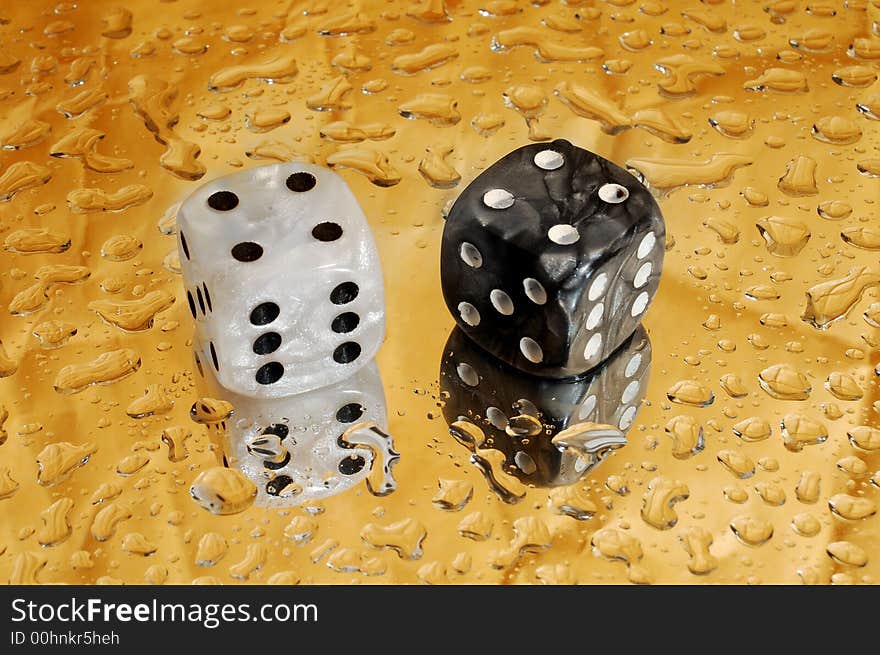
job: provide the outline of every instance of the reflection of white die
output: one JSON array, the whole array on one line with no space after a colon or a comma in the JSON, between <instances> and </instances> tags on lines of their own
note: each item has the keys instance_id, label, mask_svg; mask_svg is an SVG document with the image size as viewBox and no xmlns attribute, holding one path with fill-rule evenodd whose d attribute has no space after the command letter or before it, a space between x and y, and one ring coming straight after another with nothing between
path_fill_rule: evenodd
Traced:
<instances>
[{"instance_id":1,"label":"reflection of white die","mask_svg":"<svg viewBox=\"0 0 880 655\"><path fill-rule=\"evenodd\" d=\"M183 202L177 216L181 267L190 311L196 320L196 340L202 362L213 369L221 385L233 392L272 399L329 385L350 376L374 357L384 337L384 289L379 258L367 220L344 180L330 170L303 163L287 163L254 168L214 180L197 189Z\"/></svg>"},{"instance_id":2,"label":"reflection of white die","mask_svg":"<svg viewBox=\"0 0 880 655\"><path fill-rule=\"evenodd\" d=\"M387 414L382 380L375 362L371 361L346 380L308 392L279 398L256 398L223 392L210 367L202 367L206 392L220 395L234 406L234 413L226 423L223 448L227 465L240 470L258 486L257 503L270 506L289 506L343 492L369 478L371 491L380 496L393 490L394 484L390 469L397 459L391 438L384 434L387 423ZM362 429L348 434L348 444L341 438L345 432L364 422L375 424L379 430Z\"/></svg>"}]
</instances>

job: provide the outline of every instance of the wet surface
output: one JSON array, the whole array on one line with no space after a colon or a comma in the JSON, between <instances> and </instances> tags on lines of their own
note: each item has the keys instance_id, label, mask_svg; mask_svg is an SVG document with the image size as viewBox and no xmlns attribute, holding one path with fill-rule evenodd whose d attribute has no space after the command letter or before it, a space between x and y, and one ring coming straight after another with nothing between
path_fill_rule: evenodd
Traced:
<instances>
[{"instance_id":1,"label":"wet surface","mask_svg":"<svg viewBox=\"0 0 880 655\"><path fill-rule=\"evenodd\" d=\"M239 6L182 0L158 3L14 3L0 11L0 579L17 583L698 583L874 583L877 577L880 397L877 386L880 309L880 136L880 86L880 5L874 0L734 4L722 2L451 0L253 2ZM652 188L667 221L666 255L660 289L644 320L652 351L651 372L623 447L609 448L600 462L586 462L574 483L549 487L529 472L546 452L566 453L591 441L564 436L547 450L480 443L498 416L472 407L472 424L448 426L438 373L453 325L440 293L439 250L444 211L478 174L516 146L563 137L628 169ZM202 388L191 350L192 326L177 253L175 208L198 183L258 164L294 160L334 167L349 183L371 224L385 271L388 335L377 357L396 452L395 492L376 497L384 472L360 472L378 446L362 447L364 464L346 461L359 483L336 495L285 509L259 507L249 483L223 467L221 445L229 408ZM511 444L526 438L550 441L560 426L505 405ZM609 426L591 426L584 434L613 440Z\"/></svg>"}]
</instances>

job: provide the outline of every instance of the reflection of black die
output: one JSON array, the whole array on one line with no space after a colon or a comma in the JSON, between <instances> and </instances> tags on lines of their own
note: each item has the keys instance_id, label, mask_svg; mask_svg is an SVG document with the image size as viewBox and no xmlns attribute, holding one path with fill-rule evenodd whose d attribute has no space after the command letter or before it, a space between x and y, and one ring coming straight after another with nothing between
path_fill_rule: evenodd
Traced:
<instances>
[{"instance_id":1,"label":"reflection of black die","mask_svg":"<svg viewBox=\"0 0 880 655\"><path fill-rule=\"evenodd\" d=\"M448 424L463 419L475 423L486 435L485 447L501 451L505 457L505 469L526 482L542 486L570 484L587 472L584 460L569 452L561 452L550 441L559 432L576 423L589 422L612 425L625 433L631 426L646 391L650 370L651 348L647 332L640 326L600 367L577 379L553 380L524 374L486 354L455 327L446 344L440 370L440 388L446 397L443 413Z\"/></svg>"},{"instance_id":2,"label":"reflection of black die","mask_svg":"<svg viewBox=\"0 0 880 655\"><path fill-rule=\"evenodd\" d=\"M441 251L441 280L445 302L462 330L485 350L516 368L537 375L559 378L576 376L600 364L634 332L658 286L664 251L665 229L659 207L647 189L627 171L598 156L560 139L551 143L529 145L511 152L479 175L459 196L446 218Z\"/></svg>"}]
</instances>

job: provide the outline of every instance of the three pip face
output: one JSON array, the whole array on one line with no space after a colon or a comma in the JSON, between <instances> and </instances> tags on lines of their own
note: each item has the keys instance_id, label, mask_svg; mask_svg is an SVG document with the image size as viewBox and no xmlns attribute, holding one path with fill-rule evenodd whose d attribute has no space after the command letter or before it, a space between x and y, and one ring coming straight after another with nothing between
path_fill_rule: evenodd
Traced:
<instances>
[{"instance_id":1,"label":"three pip face","mask_svg":"<svg viewBox=\"0 0 880 655\"><path fill-rule=\"evenodd\" d=\"M227 453L258 485L264 499L296 502L349 488L379 464L390 479L376 484L387 491L393 488L390 470L398 455L384 430L387 419L378 371L372 362L384 337L384 292L381 264L367 220L347 184L332 171L300 162L257 167L215 180L194 191L177 213L180 257L188 304L196 324L196 363L202 374L238 400L227 436ZM632 337L659 284L665 232L661 213L649 191L624 169L564 140L517 148L482 173L459 195L445 222L440 255L442 293L467 343L528 378L572 379L596 370ZM346 401L346 393L367 387L364 403ZM338 420L355 415L376 430L366 437L359 422ZM614 416L621 429L633 419ZM357 433L366 446L358 448Z\"/></svg>"}]
</instances>

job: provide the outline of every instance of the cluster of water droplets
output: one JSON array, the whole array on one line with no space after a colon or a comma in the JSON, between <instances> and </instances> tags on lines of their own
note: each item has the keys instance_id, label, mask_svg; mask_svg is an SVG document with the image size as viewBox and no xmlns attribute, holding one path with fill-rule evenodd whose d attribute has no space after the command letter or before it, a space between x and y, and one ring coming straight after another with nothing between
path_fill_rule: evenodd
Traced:
<instances>
[{"instance_id":1,"label":"cluster of water droplets","mask_svg":"<svg viewBox=\"0 0 880 655\"><path fill-rule=\"evenodd\" d=\"M401 0L343 5L325 0L278 6L188 8L183 3L134 3L109 9L85 3L22 3L0 10L0 312L0 513L0 579L12 582L293 583L302 581L485 582L875 582L878 563L872 553L880 479L876 356L880 323L880 229L877 225L880 14L876 2L768 0L746 6L725 1L579 0ZM659 196L669 230L663 283L646 321L654 347L654 374L628 444L575 486L531 489L505 470L499 451L484 447L476 468L442 419L436 373L448 327L433 276L444 208L477 172L523 141L564 137L625 165ZM216 435L235 408L201 395L194 378L174 234L175 206L197 181L265 161L310 160L342 170L371 218L381 254L400 273L387 280L391 333L379 357L402 458L399 493L379 500L363 490L283 512L254 508L252 486L222 463Z\"/></svg>"}]
</instances>

